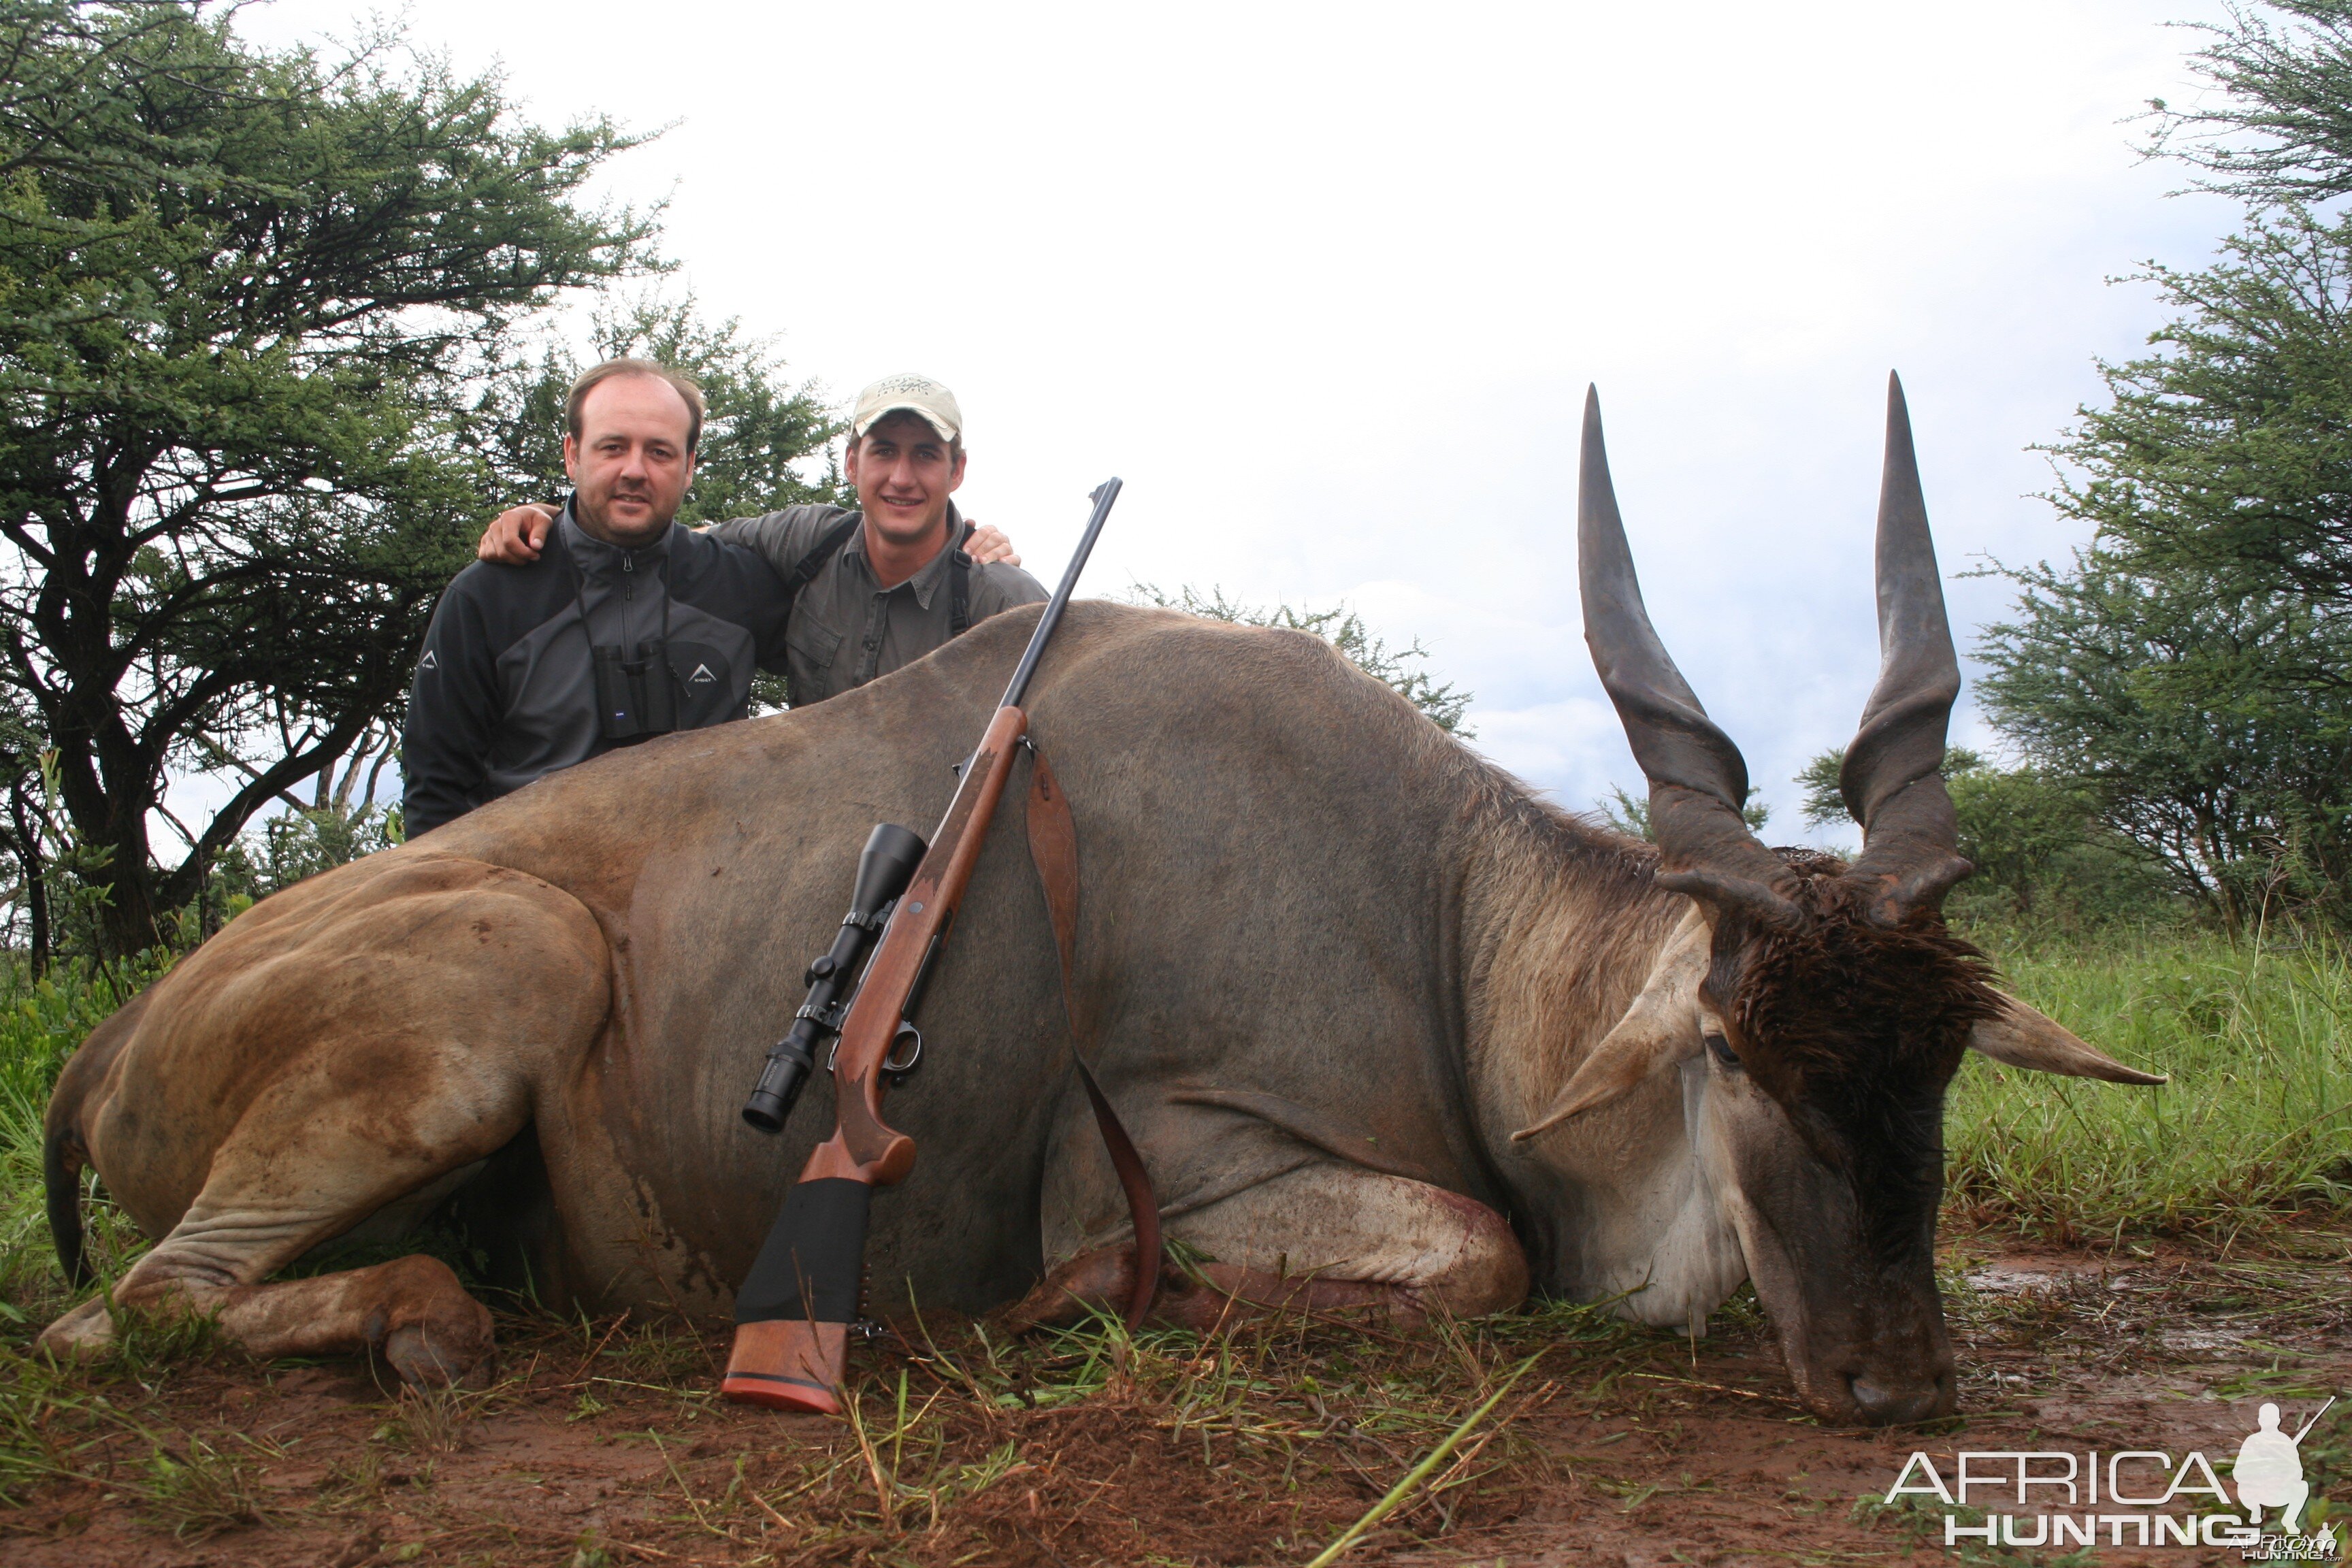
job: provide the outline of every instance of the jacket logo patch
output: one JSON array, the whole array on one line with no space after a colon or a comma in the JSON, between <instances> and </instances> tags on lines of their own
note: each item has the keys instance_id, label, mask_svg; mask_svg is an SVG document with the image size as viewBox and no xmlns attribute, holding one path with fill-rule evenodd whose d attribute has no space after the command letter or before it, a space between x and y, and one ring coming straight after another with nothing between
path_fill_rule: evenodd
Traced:
<instances>
[{"instance_id":1,"label":"jacket logo patch","mask_svg":"<svg viewBox=\"0 0 2352 1568\"><path fill-rule=\"evenodd\" d=\"M420 672L433 670L438 668L434 650L426 649L418 666Z\"/></svg>"},{"instance_id":2,"label":"jacket logo patch","mask_svg":"<svg viewBox=\"0 0 2352 1568\"><path fill-rule=\"evenodd\" d=\"M709 668L707 665L698 663L693 672L688 679L688 684L714 683L717 678Z\"/></svg>"}]
</instances>

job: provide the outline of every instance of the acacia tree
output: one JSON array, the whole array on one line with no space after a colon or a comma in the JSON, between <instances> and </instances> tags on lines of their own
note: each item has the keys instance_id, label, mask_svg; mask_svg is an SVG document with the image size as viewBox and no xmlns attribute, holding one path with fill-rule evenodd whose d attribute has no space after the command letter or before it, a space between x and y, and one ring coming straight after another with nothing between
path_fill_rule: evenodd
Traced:
<instances>
[{"instance_id":1,"label":"acacia tree","mask_svg":"<svg viewBox=\"0 0 2352 1568\"><path fill-rule=\"evenodd\" d=\"M2068 465L2050 500L2094 531L2094 542L2067 566L2010 572L2023 591L2013 619L1989 628L1979 651L1994 668L1980 689L1994 723L2036 765L2091 795L2103 823L2142 848L2235 931L2283 895L2339 919L2352 919L2352 223L2291 206L2253 215L2210 268L2148 270L2177 315L2152 337L2156 353L2101 368L2110 396L2051 450Z\"/></svg>"},{"instance_id":2,"label":"acacia tree","mask_svg":"<svg viewBox=\"0 0 2352 1568\"><path fill-rule=\"evenodd\" d=\"M2050 450L2071 465L2052 498L2063 513L2091 524L2111 555L2146 572L2184 571L2192 581L2211 575L2229 593L2285 593L2313 601L2330 617L2352 611L2352 219L2326 220L2298 207L2256 216L2212 267L2190 271L2153 266L2142 276L2158 285L2174 318L2151 336L2156 353L2101 367L2110 401L2081 411L2079 426ZM2294 671L2297 680L2328 680L2329 668L2310 666Z\"/></svg>"},{"instance_id":3,"label":"acacia tree","mask_svg":"<svg viewBox=\"0 0 2352 1568\"><path fill-rule=\"evenodd\" d=\"M42 764L44 750L38 726L16 710L13 692L0 692L0 777L6 779L6 800L0 811L0 843L16 864L0 896L10 915L5 935L12 946L20 933L37 978L46 968L53 939L47 871L59 846Z\"/></svg>"},{"instance_id":4,"label":"acacia tree","mask_svg":"<svg viewBox=\"0 0 2352 1568\"><path fill-rule=\"evenodd\" d=\"M2341 919L2352 887L2352 686L2297 678L2340 655L2341 639L2309 599L2293 593L2248 593L2218 574L2152 565L2127 548L2105 544L2080 552L2067 569L2044 567L2011 574L2025 589L2012 620L1987 627L1977 652L1991 668L1977 688L1989 719L2042 773L2084 795L2099 823L2163 866L2179 889L2205 903L2233 935L2286 900Z\"/></svg>"},{"instance_id":5,"label":"acacia tree","mask_svg":"<svg viewBox=\"0 0 2352 1568\"><path fill-rule=\"evenodd\" d=\"M2150 100L2158 127L2147 152L2182 161L2196 171L2200 187L2236 196L2255 207L2319 204L2352 192L2352 0L2270 0L2263 5L2230 4L2226 24L2192 24L2211 40L2190 62L2219 91L2187 109Z\"/></svg>"},{"instance_id":6,"label":"acacia tree","mask_svg":"<svg viewBox=\"0 0 2352 1568\"><path fill-rule=\"evenodd\" d=\"M2153 151L2187 161L2200 184L2245 201L2248 221L2210 268L2147 269L2174 313L2144 357L2100 366L2109 396L2050 450L2063 465L2052 500L2063 514L2090 525L2094 542L2066 563L2008 572L2023 591L2012 617L1988 629L1978 651L1993 668L1979 687L1989 716L2038 777L2091 801L2098 819L2238 930L2286 893L2307 908L2352 921L2352 222L2324 205L2352 192L2352 0L2282 0L2266 7L2235 6L2194 61L2215 88L2191 110L2155 104L2160 122Z\"/></svg>"},{"instance_id":7,"label":"acacia tree","mask_svg":"<svg viewBox=\"0 0 2352 1568\"><path fill-rule=\"evenodd\" d=\"M398 702L435 595L462 561L498 479L475 427L481 378L504 334L565 289L646 266L651 225L636 214L581 205L581 184L631 140L601 120L554 132L518 121L493 79L457 79L431 59L394 67L394 40L378 39L345 59L254 49L233 35L228 13L191 4L0 1L0 680L50 760L59 804L104 899L102 945L120 953L154 942L160 915L195 896L212 862L266 804L341 758ZM226 801L198 824L163 812L169 771L216 769L225 750L244 765ZM151 843L150 818L162 816L184 841L168 859Z\"/></svg>"}]
</instances>

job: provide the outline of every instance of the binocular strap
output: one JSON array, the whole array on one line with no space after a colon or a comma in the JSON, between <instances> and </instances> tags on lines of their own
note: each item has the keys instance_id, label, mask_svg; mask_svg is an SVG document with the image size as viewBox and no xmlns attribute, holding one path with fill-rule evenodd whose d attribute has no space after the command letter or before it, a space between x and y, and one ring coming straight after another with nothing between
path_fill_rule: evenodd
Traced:
<instances>
[{"instance_id":1,"label":"binocular strap","mask_svg":"<svg viewBox=\"0 0 2352 1568\"><path fill-rule=\"evenodd\" d=\"M1027 809L1027 828L1032 857L1045 893L1056 943L1064 998L1071 1033L1073 1060L1087 1095L1108 1154L1129 1204L1135 1238L1135 1274L1124 1317L1129 1330L1139 1329L1152 1303L1160 1272L1161 1247L1159 1209L1146 1166L1086 1058L1087 1029L1074 985L1079 870L1075 825L1066 798L1041 750L1031 742L1032 784Z\"/></svg>"}]
</instances>

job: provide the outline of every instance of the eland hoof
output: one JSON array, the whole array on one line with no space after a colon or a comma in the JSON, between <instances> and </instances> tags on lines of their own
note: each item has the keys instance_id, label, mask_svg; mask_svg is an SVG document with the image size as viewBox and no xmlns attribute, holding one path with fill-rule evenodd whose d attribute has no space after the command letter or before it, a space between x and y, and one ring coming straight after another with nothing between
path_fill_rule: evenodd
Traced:
<instances>
[{"instance_id":1,"label":"eland hoof","mask_svg":"<svg viewBox=\"0 0 2352 1568\"><path fill-rule=\"evenodd\" d=\"M110 1354L117 1342L118 1332L103 1296L91 1298L49 1324L37 1339L36 1349L60 1363L85 1363Z\"/></svg>"}]
</instances>

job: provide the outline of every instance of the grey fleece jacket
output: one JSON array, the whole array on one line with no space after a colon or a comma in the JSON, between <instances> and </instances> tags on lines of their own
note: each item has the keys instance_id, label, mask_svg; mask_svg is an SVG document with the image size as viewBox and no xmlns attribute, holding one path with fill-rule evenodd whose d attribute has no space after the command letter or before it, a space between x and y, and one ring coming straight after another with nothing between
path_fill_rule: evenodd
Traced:
<instances>
[{"instance_id":1,"label":"grey fleece jacket","mask_svg":"<svg viewBox=\"0 0 2352 1568\"><path fill-rule=\"evenodd\" d=\"M662 637L665 618L677 730L698 728L746 716L754 668L781 668L789 605L783 583L758 552L675 525L653 543L632 550L598 542L579 527L567 506L537 561L518 567L475 562L457 576L436 606L413 685L403 751L406 833L411 838L543 775L631 742L604 740L596 709L592 646L618 644L630 650Z\"/></svg>"}]
</instances>

